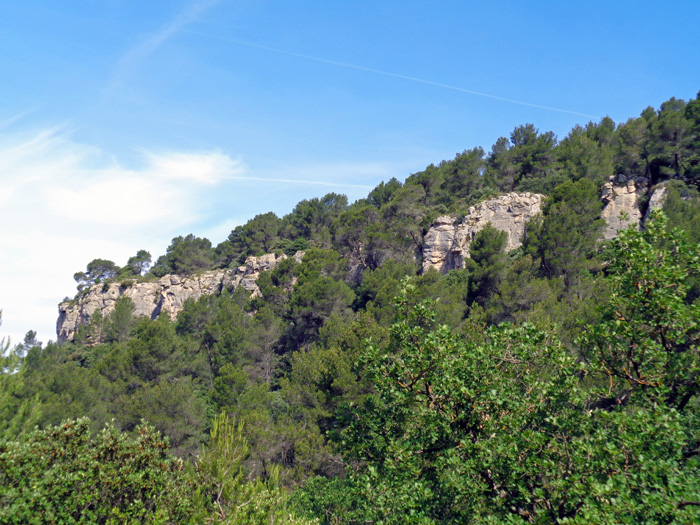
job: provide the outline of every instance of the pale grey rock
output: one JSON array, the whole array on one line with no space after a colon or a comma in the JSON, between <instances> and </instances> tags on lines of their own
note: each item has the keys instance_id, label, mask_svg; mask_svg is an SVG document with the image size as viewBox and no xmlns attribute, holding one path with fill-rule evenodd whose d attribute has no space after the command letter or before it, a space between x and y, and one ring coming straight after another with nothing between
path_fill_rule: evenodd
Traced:
<instances>
[{"instance_id":1,"label":"pale grey rock","mask_svg":"<svg viewBox=\"0 0 700 525\"><path fill-rule=\"evenodd\" d=\"M437 218L425 236L423 242L423 271L427 271L430 268L435 268L444 273L453 268L463 267L462 251L459 243L456 238L458 228L456 217L450 216L442 216Z\"/></svg>"},{"instance_id":2,"label":"pale grey rock","mask_svg":"<svg viewBox=\"0 0 700 525\"><path fill-rule=\"evenodd\" d=\"M99 311L104 317L113 310L116 302L122 296L129 297L135 305L134 315L138 317L148 317L154 319L164 312L173 320L183 308L186 300L191 298L195 300L204 295L215 294L240 286L251 292L251 296L261 296L256 281L261 272L273 269L280 262L288 257L284 255L267 254L259 257L249 257L244 264L235 270L225 269L205 272L192 276L167 275L154 282L137 282L124 288L120 283L111 283L105 288L103 284L93 285L90 289L75 300L59 303L59 315L57 323L57 335L59 343L72 340L78 327L89 323L90 319ZM297 252L294 257L299 263L305 252Z\"/></svg>"},{"instance_id":3,"label":"pale grey rock","mask_svg":"<svg viewBox=\"0 0 700 525\"><path fill-rule=\"evenodd\" d=\"M600 216L605 220L606 224L603 234L604 240L609 240L617 236L618 232L631 226L635 226L639 230L642 216L639 207L639 194L643 187L638 187L634 180L627 181L620 185L615 185L612 180L602 186L601 196L604 206Z\"/></svg>"},{"instance_id":4,"label":"pale grey rock","mask_svg":"<svg viewBox=\"0 0 700 525\"><path fill-rule=\"evenodd\" d=\"M662 209L665 203L666 198L667 194L667 183L661 183L653 189L649 200L647 210L644 217L643 222L646 222L649 218L652 211L656 209Z\"/></svg>"},{"instance_id":5,"label":"pale grey rock","mask_svg":"<svg viewBox=\"0 0 700 525\"><path fill-rule=\"evenodd\" d=\"M452 216L442 216L437 218L425 236L423 244L423 272L433 267L442 273L465 267L465 258L469 258L469 246L477 233L490 223L494 228L507 232L506 250L510 251L517 248L521 245L527 221L540 212L543 199L543 195L532 193L509 193L482 202L470 208L467 215L460 219Z\"/></svg>"},{"instance_id":6,"label":"pale grey rock","mask_svg":"<svg viewBox=\"0 0 700 525\"><path fill-rule=\"evenodd\" d=\"M225 280L231 272L230 270L218 270L203 273L189 278L173 275L167 275L160 279L159 283L161 287L157 305L149 315L151 318L156 317L165 311L173 321L182 309L187 299L197 299L203 295L208 295L221 292L225 284Z\"/></svg>"}]
</instances>

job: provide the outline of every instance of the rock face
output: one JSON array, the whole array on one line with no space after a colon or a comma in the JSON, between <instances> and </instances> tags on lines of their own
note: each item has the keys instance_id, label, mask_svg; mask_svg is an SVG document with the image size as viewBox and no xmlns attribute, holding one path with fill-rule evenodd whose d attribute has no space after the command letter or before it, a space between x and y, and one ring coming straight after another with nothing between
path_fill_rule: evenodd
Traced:
<instances>
[{"instance_id":1,"label":"rock face","mask_svg":"<svg viewBox=\"0 0 700 525\"><path fill-rule=\"evenodd\" d=\"M154 319L164 311L174 320L179 312L183 309L185 301L190 298L197 299L203 295L221 293L223 290L240 286L251 292L253 296L260 296L260 290L255 282L262 271L270 270L288 256L282 255L267 254L259 257L249 257L243 265L233 270L216 270L189 277L174 275L166 275L157 281L138 283L125 287L118 283L111 283L105 288L103 284L94 285L83 295L74 301L67 301L59 304L59 315L57 323L57 335L59 343L72 340L78 327L87 324L97 311L106 316L113 310L116 302L122 296L129 297L135 305L134 316L147 317ZM293 257L299 262L303 256L304 252L298 252Z\"/></svg>"},{"instance_id":2,"label":"rock face","mask_svg":"<svg viewBox=\"0 0 700 525\"><path fill-rule=\"evenodd\" d=\"M527 221L540 212L543 199L542 195L530 193L509 193L480 203L470 209L467 215L461 219L451 216L439 216L424 238L423 245L423 272L434 267L443 274L452 269L465 268L465 258L469 257L469 246L475 235L490 222L494 228L507 232L506 250L510 251L520 246Z\"/></svg>"},{"instance_id":3,"label":"rock face","mask_svg":"<svg viewBox=\"0 0 700 525\"><path fill-rule=\"evenodd\" d=\"M639 197L644 188L638 186L634 180L630 180L621 185L616 185L611 181L603 185L601 195L604 205L601 216L606 222L606 226L603 233L604 240L609 240L617 236L618 231L625 229L631 225L635 225L639 229L642 216L638 203ZM624 212L628 218L625 219L620 216Z\"/></svg>"},{"instance_id":4,"label":"rock face","mask_svg":"<svg viewBox=\"0 0 700 525\"><path fill-rule=\"evenodd\" d=\"M653 210L663 208L666 200L667 188L667 183L661 183L653 189L648 203L648 207L644 217L643 222L646 222L649 218L650 215Z\"/></svg>"}]
</instances>

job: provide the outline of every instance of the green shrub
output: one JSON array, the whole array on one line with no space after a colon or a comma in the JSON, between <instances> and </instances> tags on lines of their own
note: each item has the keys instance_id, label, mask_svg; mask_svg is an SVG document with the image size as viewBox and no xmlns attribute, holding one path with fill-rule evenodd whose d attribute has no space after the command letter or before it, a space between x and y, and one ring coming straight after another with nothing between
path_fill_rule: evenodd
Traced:
<instances>
[{"instance_id":1,"label":"green shrub","mask_svg":"<svg viewBox=\"0 0 700 525\"><path fill-rule=\"evenodd\" d=\"M186 523L193 517L194 507L190 496L192 489L183 471L182 461L168 454L168 442L154 428L144 424L138 427L133 437L121 433L110 425L95 436L91 435L87 417L74 421L67 421L58 426L32 432L23 441L0 441L0 522L8 524L55 523Z\"/></svg>"}]
</instances>

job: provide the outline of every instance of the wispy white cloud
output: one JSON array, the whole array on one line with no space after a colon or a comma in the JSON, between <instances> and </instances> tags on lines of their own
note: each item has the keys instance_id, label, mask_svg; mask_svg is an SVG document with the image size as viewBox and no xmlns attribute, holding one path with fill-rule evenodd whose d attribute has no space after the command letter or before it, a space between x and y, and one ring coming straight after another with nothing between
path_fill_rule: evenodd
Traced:
<instances>
[{"instance_id":1,"label":"wispy white cloud","mask_svg":"<svg viewBox=\"0 0 700 525\"><path fill-rule=\"evenodd\" d=\"M149 34L138 44L127 51L119 60L114 70L106 89L106 96L112 96L123 87L132 73L146 57L152 54L167 41L172 38L190 24L194 22L206 11L218 4L223 0L200 0L189 5L161 27Z\"/></svg>"},{"instance_id":2,"label":"wispy white cloud","mask_svg":"<svg viewBox=\"0 0 700 525\"><path fill-rule=\"evenodd\" d=\"M222 181L220 180L244 176L245 168L240 160L233 159L229 156L220 152L209 153L205 156L176 152L163 153L143 152L149 163L151 174L156 178L167 181L186 181L210 185Z\"/></svg>"},{"instance_id":3,"label":"wispy white cloud","mask_svg":"<svg viewBox=\"0 0 700 525\"><path fill-rule=\"evenodd\" d=\"M9 127L15 124L23 119L28 115L35 111L31 109L22 112L18 114L12 115L8 117L0 117L0 131Z\"/></svg>"},{"instance_id":4,"label":"wispy white cloud","mask_svg":"<svg viewBox=\"0 0 700 525\"><path fill-rule=\"evenodd\" d=\"M95 147L71 141L66 131L59 128L40 130L30 137L0 139L0 157L4 159L0 172L3 182L2 200L7 201L14 195L21 195L20 201L26 200L30 194L33 202L41 202L54 216L66 219L90 221L121 228L125 226L141 227L159 220L169 224L187 222L195 208L193 187L203 188L242 174L243 168L240 162L220 152L156 152L142 151L143 165L133 168L121 167L114 159Z\"/></svg>"},{"instance_id":5,"label":"wispy white cloud","mask_svg":"<svg viewBox=\"0 0 700 525\"><path fill-rule=\"evenodd\" d=\"M4 232L0 249L0 309L4 309L2 333L10 333L15 342L29 329L36 329L45 340L53 337L57 302L74 291L73 273L82 269L92 258L103 257L122 264L140 248L149 249L155 257L164 252L169 238L195 226L209 212L207 205L211 194L223 189L231 178L243 175L245 168L239 160L218 151L190 152L161 152L143 151L140 165L126 167L98 148L72 140L66 128L60 126L31 132L0 134L0 219Z\"/></svg>"}]
</instances>

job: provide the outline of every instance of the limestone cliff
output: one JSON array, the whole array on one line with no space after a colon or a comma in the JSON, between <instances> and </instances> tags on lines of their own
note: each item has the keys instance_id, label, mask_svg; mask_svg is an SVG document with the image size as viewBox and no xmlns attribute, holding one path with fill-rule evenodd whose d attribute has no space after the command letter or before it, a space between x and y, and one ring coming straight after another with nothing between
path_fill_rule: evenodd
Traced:
<instances>
[{"instance_id":1,"label":"limestone cliff","mask_svg":"<svg viewBox=\"0 0 700 525\"><path fill-rule=\"evenodd\" d=\"M272 269L281 261L286 259L286 255L267 254L259 257L249 257L243 265L235 269L225 269L205 272L189 277L174 275L166 275L157 281L149 282L138 282L126 287L116 282L107 285L99 284L93 286L77 299L59 304L59 317L57 323L57 335L59 343L72 340L78 327L87 324L97 311L106 316L113 310L116 302L122 296L129 297L135 305L134 316L154 318L165 312L174 320L183 307L185 301L190 298L196 299L204 295L221 293L223 290L240 286L252 292L252 296L261 295L256 281L261 272ZM303 256L303 252L293 255L299 262Z\"/></svg>"},{"instance_id":2,"label":"limestone cliff","mask_svg":"<svg viewBox=\"0 0 700 525\"><path fill-rule=\"evenodd\" d=\"M618 179L617 185L612 178L609 183L603 185L601 195L604 205L601 215L606 221L606 227L603 234L605 240L609 240L617 236L619 231L632 225L639 229L648 218L652 210L662 208L666 198L666 181L652 188L646 178L628 179ZM644 216L640 208L640 198L647 194L649 198ZM626 219L621 218L622 212L626 215Z\"/></svg>"},{"instance_id":3,"label":"limestone cliff","mask_svg":"<svg viewBox=\"0 0 700 525\"><path fill-rule=\"evenodd\" d=\"M510 251L520 246L527 221L540 212L543 199L542 195L531 193L509 193L482 202L470 208L466 216L460 219L453 216L439 216L425 236L423 244L423 272L433 267L442 273L465 266L465 258L469 257L469 246L475 235L489 223L496 229L507 232L506 250Z\"/></svg>"},{"instance_id":4,"label":"limestone cliff","mask_svg":"<svg viewBox=\"0 0 700 525\"><path fill-rule=\"evenodd\" d=\"M269 254L258 257L249 257L244 265L234 269L216 270L189 277L166 275L157 281L136 283L125 287L117 283L95 285L75 300L60 303L57 333L59 342L72 340L78 327L87 324L97 311L106 316L112 311L117 300L123 296L129 297L135 305L134 315L155 318L165 311L173 320L183 308L185 301L190 298L197 299L203 295L220 293L225 289L241 286L255 295L261 294L256 282L260 272L274 268L285 257ZM541 211L544 195L532 193L509 193L482 202L470 208L465 217L443 216L437 218L423 239L423 272L433 267L444 274L452 269L464 268L470 245L476 234L489 223L497 229L507 233L506 251L519 248L526 230L526 223ZM646 179L630 180L619 179L615 182L612 178L603 188L601 194L604 205L601 215L607 221L603 236L607 240L615 237L618 231L631 225L640 226L642 217L638 199L649 190ZM666 189L664 183L651 191L648 210L663 206ZM300 261L304 252L298 252L294 257ZM627 218L620 218L623 211Z\"/></svg>"},{"instance_id":5,"label":"limestone cliff","mask_svg":"<svg viewBox=\"0 0 700 525\"><path fill-rule=\"evenodd\" d=\"M544 196L530 193L510 193L483 202L471 208L466 216L460 219L453 216L442 216L437 218L425 236L423 246L423 272L434 267L442 273L465 266L465 258L469 256L469 245L477 232L490 222L495 228L508 233L506 250L509 251L520 246L526 223L531 217L540 212ZM666 183L662 183L650 190L646 178L628 179L611 177L610 181L602 186L601 197L604 205L600 216L605 220L603 239L609 240L615 237L619 231L633 225L639 229L643 221L640 206L640 198L649 192L649 200L644 218L645 222L653 209L663 207L666 194Z\"/></svg>"},{"instance_id":6,"label":"limestone cliff","mask_svg":"<svg viewBox=\"0 0 700 525\"><path fill-rule=\"evenodd\" d=\"M647 210L644 217L643 222L647 221L651 213L655 209L659 209L663 208L666 200L667 188L668 183L666 182L660 184L653 188L649 200Z\"/></svg>"},{"instance_id":7,"label":"limestone cliff","mask_svg":"<svg viewBox=\"0 0 700 525\"><path fill-rule=\"evenodd\" d=\"M615 237L620 230L625 229L631 225L639 228L642 216L639 207L639 200L640 194L646 189L643 185L639 185L633 180L628 180L619 185L615 185L613 181L604 184L601 193L601 198L604 202L604 206L600 216L605 219L606 225L603 232L603 236L605 240L609 240Z\"/></svg>"}]
</instances>

